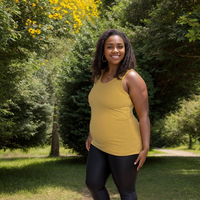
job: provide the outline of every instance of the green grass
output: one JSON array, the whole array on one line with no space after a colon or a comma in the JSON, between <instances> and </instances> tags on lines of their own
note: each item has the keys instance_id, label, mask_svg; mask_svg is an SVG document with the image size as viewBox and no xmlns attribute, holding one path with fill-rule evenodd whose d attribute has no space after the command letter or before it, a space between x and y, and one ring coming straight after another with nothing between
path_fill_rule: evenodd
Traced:
<instances>
[{"instance_id":1,"label":"green grass","mask_svg":"<svg viewBox=\"0 0 200 200\"><path fill-rule=\"evenodd\" d=\"M200 158L186 158L180 157L182 158L168 157L152 157L148 158L144 166L141 170L138 176L137 187L138 199L145 200L197 200L200 196L199 186L200 180Z\"/></svg>"},{"instance_id":2,"label":"green grass","mask_svg":"<svg viewBox=\"0 0 200 200\"><path fill-rule=\"evenodd\" d=\"M182 150L194 153L200 154L200 142L196 142L193 146L192 149L188 149L188 146L186 145L179 146L177 147L172 147L174 148L171 147L167 149L181 150Z\"/></svg>"},{"instance_id":3,"label":"green grass","mask_svg":"<svg viewBox=\"0 0 200 200\"><path fill-rule=\"evenodd\" d=\"M153 149L149 151L147 156L152 156L156 154L167 154L165 152L154 150L156 149Z\"/></svg>"},{"instance_id":4,"label":"green grass","mask_svg":"<svg viewBox=\"0 0 200 200\"><path fill-rule=\"evenodd\" d=\"M42 200L51 199L55 199L59 200L64 199L80 199L82 196L82 189L84 188L85 164L80 158L64 157L59 158L22 158L4 159L0 159L0 175L1 179L0 186L0 199L9 200L26 200L28 199L33 200L38 199Z\"/></svg>"},{"instance_id":5,"label":"green grass","mask_svg":"<svg viewBox=\"0 0 200 200\"><path fill-rule=\"evenodd\" d=\"M31 148L26 152L20 149L12 150L7 149L4 153L4 150L0 150L0 158L13 158L30 157L40 157L38 156L44 157L48 156L50 151L51 146L46 146L42 148ZM77 155L74 153L72 153L72 151L68 149L64 149L64 147L60 147L60 155L62 156L73 155ZM165 154L164 152L153 150L155 149L153 149L148 152L148 156L151 156L155 154Z\"/></svg>"},{"instance_id":6,"label":"green grass","mask_svg":"<svg viewBox=\"0 0 200 200\"><path fill-rule=\"evenodd\" d=\"M85 161L79 157L62 157L58 158L48 157L33 157L11 158L8 156L5 158L0 158L0 200L47 200L87 200L89 194L85 186L85 173L86 161ZM147 157L145 165L140 169L136 186L137 195L139 200L195 200L199 199L200 195L199 185L200 181L200 158L189 158L183 157L179 158L171 157ZM107 185L108 190L111 195L111 199L116 200L120 200L117 190L110 176ZM40 153L40 155L43 155L42 150L39 149L35 151ZM34 153L30 151L29 155L36 155Z\"/></svg>"},{"instance_id":7,"label":"green grass","mask_svg":"<svg viewBox=\"0 0 200 200\"><path fill-rule=\"evenodd\" d=\"M45 146L42 148L31 148L26 152L20 149L12 150L7 149L6 151L2 150L0 150L0 158L15 157L13 158L26 157L33 157L44 156L48 156L50 152L51 148L50 146ZM60 147L60 152L61 156L71 155L75 155L75 153L72 153L72 151L68 149L64 149L64 147Z\"/></svg>"}]
</instances>

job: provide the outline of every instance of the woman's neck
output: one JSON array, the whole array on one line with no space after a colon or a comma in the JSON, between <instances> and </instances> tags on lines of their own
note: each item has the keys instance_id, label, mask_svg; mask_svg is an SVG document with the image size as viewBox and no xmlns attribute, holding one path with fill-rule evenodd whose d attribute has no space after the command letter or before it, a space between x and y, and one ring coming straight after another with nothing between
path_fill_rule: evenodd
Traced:
<instances>
[{"instance_id":1,"label":"woman's neck","mask_svg":"<svg viewBox=\"0 0 200 200\"><path fill-rule=\"evenodd\" d=\"M108 66L107 70L109 75L111 74L115 74L117 70L118 66Z\"/></svg>"}]
</instances>

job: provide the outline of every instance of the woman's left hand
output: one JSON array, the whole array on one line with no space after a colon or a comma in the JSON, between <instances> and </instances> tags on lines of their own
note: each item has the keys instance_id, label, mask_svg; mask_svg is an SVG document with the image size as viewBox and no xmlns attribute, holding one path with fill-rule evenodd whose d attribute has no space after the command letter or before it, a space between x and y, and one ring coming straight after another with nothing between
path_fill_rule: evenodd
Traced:
<instances>
[{"instance_id":1,"label":"woman's left hand","mask_svg":"<svg viewBox=\"0 0 200 200\"><path fill-rule=\"evenodd\" d=\"M146 159L148 152L149 151L145 149L141 151L138 156L135 162L134 163L135 165L139 162L137 169L137 171L142 167Z\"/></svg>"}]
</instances>

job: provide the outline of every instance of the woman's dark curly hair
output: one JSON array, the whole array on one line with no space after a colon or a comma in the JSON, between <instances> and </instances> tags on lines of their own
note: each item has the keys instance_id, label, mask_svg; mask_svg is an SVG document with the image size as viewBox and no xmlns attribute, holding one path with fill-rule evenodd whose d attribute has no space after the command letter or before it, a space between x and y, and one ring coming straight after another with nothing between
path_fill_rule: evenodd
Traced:
<instances>
[{"instance_id":1,"label":"woman's dark curly hair","mask_svg":"<svg viewBox=\"0 0 200 200\"><path fill-rule=\"evenodd\" d=\"M125 55L121 62L120 63L116 73L114 77L118 79L124 75L128 69L135 69L136 65L136 61L135 56L133 52L131 44L125 34L115 29L108 29L101 35L96 45L96 51L94 55L94 60L92 66L92 73L93 71L92 77L92 81L94 81L96 77L98 79L101 75L101 70L106 68L108 65L108 63L106 62L102 62L102 58L104 50L104 46L105 42L109 37L113 35L117 35L121 37L123 39L125 47Z\"/></svg>"}]
</instances>

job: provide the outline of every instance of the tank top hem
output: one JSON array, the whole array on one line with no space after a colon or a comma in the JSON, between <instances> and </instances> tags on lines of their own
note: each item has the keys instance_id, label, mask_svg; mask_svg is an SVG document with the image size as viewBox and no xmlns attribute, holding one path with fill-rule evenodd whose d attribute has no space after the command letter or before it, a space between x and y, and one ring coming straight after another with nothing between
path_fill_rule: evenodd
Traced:
<instances>
[{"instance_id":1,"label":"tank top hem","mask_svg":"<svg viewBox=\"0 0 200 200\"><path fill-rule=\"evenodd\" d=\"M129 155L139 154L142 149L141 150L137 150L125 153L115 153L111 151L101 148L93 142L90 143L98 149L104 152L114 156L131 156Z\"/></svg>"}]
</instances>

